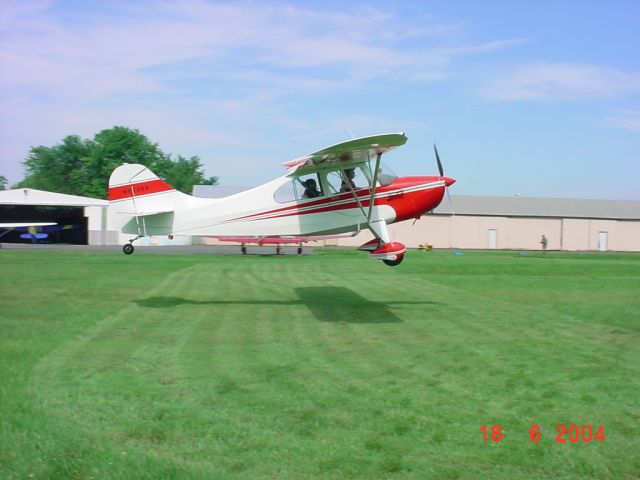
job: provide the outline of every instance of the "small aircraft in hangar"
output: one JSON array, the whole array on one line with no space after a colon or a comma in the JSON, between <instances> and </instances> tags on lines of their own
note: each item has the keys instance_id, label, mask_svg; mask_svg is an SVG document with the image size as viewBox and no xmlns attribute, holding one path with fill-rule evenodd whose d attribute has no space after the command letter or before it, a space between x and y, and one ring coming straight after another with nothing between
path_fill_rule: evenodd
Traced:
<instances>
[{"instance_id":1,"label":"small aircraft in hangar","mask_svg":"<svg viewBox=\"0 0 640 480\"><path fill-rule=\"evenodd\" d=\"M67 230L78 228L78 225L59 225L54 222L15 222L11 223L0 223L0 231L5 230L0 233L0 237L4 236L12 231L25 232L20 234L20 238L31 240L32 243L49 238L49 233L56 231Z\"/></svg>"},{"instance_id":2,"label":"small aircraft in hangar","mask_svg":"<svg viewBox=\"0 0 640 480\"><path fill-rule=\"evenodd\" d=\"M407 138L402 132L357 138L337 144L282 164L288 169L285 175L260 186L227 197L214 199L195 197L177 191L142 164L122 164L110 176L108 197L121 233L135 235L122 249L126 255L134 252L134 240L146 236L172 235L274 237L340 234L368 229L374 238L358 248L369 252L369 257L393 266L402 263L406 249L402 243L390 239L387 224L419 218L439 205L447 188L456 181L445 176L438 154L435 150L439 176L397 177L385 171L381 165L382 154L406 143Z\"/></svg>"}]
</instances>

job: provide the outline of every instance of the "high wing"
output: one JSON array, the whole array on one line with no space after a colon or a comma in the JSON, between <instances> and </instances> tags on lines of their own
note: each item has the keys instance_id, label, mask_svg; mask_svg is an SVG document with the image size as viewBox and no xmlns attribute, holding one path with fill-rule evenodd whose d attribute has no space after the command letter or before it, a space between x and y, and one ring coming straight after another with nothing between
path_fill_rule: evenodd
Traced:
<instances>
[{"instance_id":1,"label":"high wing","mask_svg":"<svg viewBox=\"0 0 640 480\"><path fill-rule=\"evenodd\" d=\"M345 184L350 185L349 190L366 220L365 224L381 244L391 244L386 222L374 214L375 199L380 171L380 161L382 154L406 143L407 137L402 133L396 133L382 134L358 138L342 142L284 164L290 171L289 175L296 177L325 170L340 170L344 177L346 168L352 168L375 160L369 187L370 194L368 199L369 207L365 209L362 199L357 195L352 185L345 179Z\"/></svg>"},{"instance_id":2,"label":"high wing","mask_svg":"<svg viewBox=\"0 0 640 480\"><path fill-rule=\"evenodd\" d=\"M0 230L6 230L0 233L0 237L4 236L15 230L20 231L26 231L23 229L27 229L29 235L37 235L38 226L39 227L55 226L58 224L54 222L12 222L8 223L0 223ZM44 237L46 238L46 234Z\"/></svg>"},{"instance_id":3,"label":"high wing","mask_svg":"<svg viewBox=\"0 0 640 480\"><path fill-rule=\"evenodd\" d=\"M285 167L294 171L296 175L302 175L323 169L352 167L367 162L373 158L406 143L407 139L404 133L390 133L359 138L339 143L302 157L283 163Z\"/></svg>"},{"instance_id":4,"label":"high wing","mask_svg":"<svg viewBox=\"0 0 640 480\"><path fill-rule=\"evenodd\" d=\"M50 226L57 225L57 223L47 222L31 222L29 223L25 222L19 223L0 223L0 228L4 229L6 228L11 229L23 227L31 227Z\"/></svg>"}]
</instances>

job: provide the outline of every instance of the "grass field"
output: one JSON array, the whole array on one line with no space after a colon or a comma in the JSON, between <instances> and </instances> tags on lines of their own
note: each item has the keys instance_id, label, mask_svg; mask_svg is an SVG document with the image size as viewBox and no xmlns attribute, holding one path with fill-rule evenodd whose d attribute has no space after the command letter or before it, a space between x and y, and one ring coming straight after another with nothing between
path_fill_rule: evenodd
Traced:
<instances>
[{"instance_id":1,"label":"grass field","mask_svg":"<svg viewBox=\"0 0 640 480\"><path fill-rule=\"evenodd\" d=\"M511 252L409 252L404 264L392 269L352 251L326 250L309 257L239 257L192 255L133 255L0 251L0 376L0 478L197 478L506 478L639 478L640 463L640 254L533 254L524 256ZM556 442L559 424L604 426L605 440ZM481 425L502 427L502 440L484 442ZM539 424L543 436L538 443L530 441L529 428Z\"/></svg>"}]
</instances>

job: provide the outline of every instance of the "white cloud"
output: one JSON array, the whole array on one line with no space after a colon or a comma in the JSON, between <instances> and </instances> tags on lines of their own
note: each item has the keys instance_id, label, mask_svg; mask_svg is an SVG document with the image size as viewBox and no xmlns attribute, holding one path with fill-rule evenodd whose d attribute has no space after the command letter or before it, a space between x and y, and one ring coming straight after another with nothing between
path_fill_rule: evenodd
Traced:
<instances>
[{"instance_id":1,"label":"white cloud","mask_svg":"<svg viewBox=\"0 0 640 480\"><path fill-rule=\"evenodd\" d=\"M640 111L621 111L609 116L608 115L605 119L606 124L619 128L631 130L636 132L640 132Z\"/></svg>"},{"instance_id":2,"label":"white cloud","mask_svg":"<svg viewBox=\"0 0 640 480\"><path fill-rule=\"evenodd\" d=\"M77 11L71 18L53 15L47 4L36 4L12 14L12 21L3 28L0 54L0 65L3 71L0 86L7 91L35 87L43 93L90 100L121 93L151 91L168 93L185 87L180 83L192 73L205 78L240 70L261 72L253 80L256 84L263 75L270 83L283 82L282 88L341 88L374 78L392 76L395 80L430 81L443 78L450 58L461 53L479 53L498 48L513 41L493 42L485 45L438 48L440 42L449 43L457 34L457 28L432 20L430 26L399 24L392 15L369 7L353 13L335 13L283 4L220 4L201 1L184 2L153 2L133 5L115 4L118 8L100 12ZM428 39L432 46L420 43Z\"/></svg>"},{"instance_id":3,"label":"white cloud","mask_svg":"<svg viewBox=\"0 0 640 480\"><path fill-rule=\"evenodd\" d=\"M13 181L19 179L19 164L33 144L54 144L70 133L90 138L100 129L122 124L139 129L167 151L213 157L218 144L258 149L265 141L285 132L295 135L331 128L377 127L381 122L355 113L345 122L344 113L325 113L321 106L307 106L311 94L375 89L377 94L387 86L434 82L450 76L452 61L461 55L484 54L508 45L511 41L469 45L460 24L452 24L429 17L402 19L393 12L370 8L332 10L307 5L257 2L222 3L205 1L82 2L70 8L64 1L27 1L0 10L0 153ZM242 138L234 138L234 132L243 132Z\"/></svg>"},{"instance_id":4,"label":"white cloud","mask_svg":"<svg viewBox=\"0 0 640 480\"><path fill-rule=\"evenodd\" d=\"M495 101L559 100L572 100L599 99L616 97L631 92L640 91L640 73L625 71L593 65L562 63L546 63L542 62L519 67L508 73L491 79L479 92L484 99Z\"/></svg>"}]
</instances>

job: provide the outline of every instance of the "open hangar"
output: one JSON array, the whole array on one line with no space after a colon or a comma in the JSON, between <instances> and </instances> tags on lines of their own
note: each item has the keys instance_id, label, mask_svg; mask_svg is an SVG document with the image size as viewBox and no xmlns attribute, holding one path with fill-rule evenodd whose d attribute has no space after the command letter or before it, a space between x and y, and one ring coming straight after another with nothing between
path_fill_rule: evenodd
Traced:
<instances>
[{"instance_id":1,"label":"open hangar","mask_svg":"<svg viewBox=\"0 0 640 480\"><path fill-rule=\"evenodd\" d=\"M434 248L472 249L536 250L542 250L540 240L544 234L548 241L547 250L578 251L616 251L625 252L640 251L640 201L564 199L552 198L477 196L456 195L443 199L440 206L414 223L410 221L389 225L390 235L410 248L416 248L427 243ZM347 246L359 246L370 238L370 233L365 231L352 238L342 238L328 244Z\"/></svg>"},{"instance_id":2,"label":"open hangar","mask_svg":"<svg viewBox=\"0 0 640 480\"><path fill-rule=\"evenodd\" d=\"M47 238L46 242L92 245L104 245L117 243L119 237L108 231L107 216L108 201L94 198L58 193L28 188L17 189L0 191L0 222L7 223L50 222L59 225L72 225L73 228L52 232ZM20 232L9 232L2 236L2 242L30 242L20 238Z\"/></svg>"}]
</instances>

